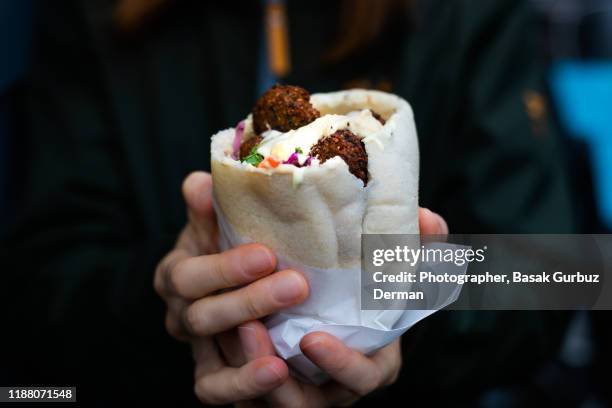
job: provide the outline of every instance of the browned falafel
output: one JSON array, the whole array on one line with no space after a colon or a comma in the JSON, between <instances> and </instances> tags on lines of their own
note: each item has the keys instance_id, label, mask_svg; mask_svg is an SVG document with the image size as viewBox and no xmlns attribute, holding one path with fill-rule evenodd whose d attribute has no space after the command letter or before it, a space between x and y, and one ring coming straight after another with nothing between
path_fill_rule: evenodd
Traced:
<instances>
[{"instance_id":1,"label":"browned falafel","mask_svg":"<svg viewBox=\"0 0 612 408\"><path fill-rule=\"evenodd\" d=\"M250 154L253 148L263 140L262 133L270 129L285 132L307 125L319 117L320 113L310 104L310 94L304 88L287 85L274 85L259 99L253 109L253 129L256 134L243 142L240 148L240 159L242 160ZM363 141L349 130L342 129L320 140L311 148L310 155L317 158L322 163L334 157L339 156L346 162L352 174L363 181L365 186L368 181L368 174L367 170L368 158ZM386 120L376 112L371 110L372 116L384 125Z\"/></svg>"},{"instance_id":2,"label":"browned falafel","mask_svg":"<svg viewBox=\"0 0 612 408\"><path fill-rule=\"evenodd\" d=\"M253 116L253 128L256 133L260 134L270 129L286 132L306 125L320 117L320 113L314 108L310 102L310 95L308 91L301 87L288 85L279 85L277 84L264 93L258 100L255 105L252 112Z\"/></svg>"},{"instance_id":3,"label":"browned falafel","mask_svg":"<svg viewBox=\"0 0 612 408\"><path fill-rule=\"evenodd\" d=\"M242 160L250 154L252 149L260 143L263 139L264 138L260 135L253 135L253 136L243 141L240 147L240 153L239 157L241 161Z\"/></svg>"},{"instance_id":4,"label":"browned falafel","mask_svg":"<svg viewBox=\"0 0 612 408\"><path fill-rule=\"evenodd\" d=\"M364 185L367 185L368 179L368 158L363 141L350 131L346 129L342 129L320 140L311 148L310 155L317 158L322 163L336 156L340 156L348 166L351 173L363 181Z\"/></svg>"}]
</instances>

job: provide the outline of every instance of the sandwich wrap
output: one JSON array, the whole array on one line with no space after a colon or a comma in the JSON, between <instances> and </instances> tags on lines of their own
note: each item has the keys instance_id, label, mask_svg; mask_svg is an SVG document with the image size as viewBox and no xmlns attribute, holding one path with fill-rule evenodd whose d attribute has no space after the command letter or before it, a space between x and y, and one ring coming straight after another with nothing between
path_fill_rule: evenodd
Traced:
<instances>
[{"instance_id":1,"label":"sandwich wrap","mask_svg":"<svg viewBox=\"0 0 612 408\"><path fill-rule=\"evenodd\" d=\"M349 90L329 93L313 94L309 100L321 115L317 120L277 139L285 142L266 147L267 136L261 145L268 149L294 148L298 142L308 149L321 137L348 126L364 143L368 158L368 180L367 184L349 172L347 165L339 156L308 168L283 165L273 168L260 168L235 160L233 146L236 129L226 129L213 136L211 150L214 203L220 234L220 246L222 250L250 242L262 243L274 250L278 261L277 270L293 269L303 273L309 284L310 294L305 302L268 318L265 322L278 355L286 360L297 376L315 383L323 382L327 377L302 354L298 344L303 336L316 330L332 333L350 347L368 354L388 344L417 322L435 311L408 311L402 310L362 311L360 307L361 253L361 234L419 234L418 187L419 158L417 136L412 110L406 101L394 95L377 91ZM251 115L245 120L245 136L253 133ZM371 111L375 111L385 119L384 125L373 119Z\"/></svg>"}]
</instances>

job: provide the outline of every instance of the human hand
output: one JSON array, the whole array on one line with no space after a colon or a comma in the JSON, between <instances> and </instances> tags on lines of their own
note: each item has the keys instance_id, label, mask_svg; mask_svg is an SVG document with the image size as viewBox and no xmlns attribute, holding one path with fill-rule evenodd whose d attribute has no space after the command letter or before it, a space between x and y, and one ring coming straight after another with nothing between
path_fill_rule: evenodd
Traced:
<instances>
[{"instance_id":1,"label":"human hand","mask_svg":"<svg viewBox=\"0 0 612 408\"><path fill-rule=\"evenodd\" d=\"M301 351L315 364L330 376L331 381L319 386L310 385L290 377L281 385L272 391L264 395L257 401L240 402L238 406L255 406L259 403L272 406L287 407L324 407L340 405L349 405L370 392L395 382L402 364L400 343L399 339L370 356L366 356L359 352L349 348L332 335L322 332L316 332L306 335L300 342ZM260 321L253 321L239 327L241 344L247 361L254 361L263 357L276 355L271 340L265 327ZM443 218L427 209L419 208L419 221L421 233L425 234L448 235L448 227Z\"/></svg>"},{"instance_id":2,"label":"human hand","mask_svg":"<svg viewBox=\"0 0 612 408\"><path fill-rule=\"evenodd\" d=\"M255 398L277 387L288 378L288 370L285 362L274 355L263 356L246 361L234 329L244 323L275 313L304 301L308 295L308 285L303 276L295 271L286 270L273 273L277 261L272 252L262 245L250 244L219 253L216 245L217 227L212 206L212 181L209 174L198 172L190 175L183 184L183 193L187 206L189 220L174 248L159 264L155 272L154 287L167 304L166 325L167 331L177 339L191 342L196 364L196 393L204 403L224 403Z\"/></svg>"},{"instance_id":3,"label":"human hand","mask_svg":"<svg viewBox=\"0 0 612 408\"><path fill-rule=\"evenodd\" d=\"M374 389L393 382L401 364L399 340L368 357L349 349L332 336L324 333L311 333L302 340L303 352L332 377L335 381L319 387L304 384L289 377L286 363L275 355L264 326L257 319L302 302L308 295L308 287L303 277L295 271L283 271L270 275L277 263L271 251L260 245L246 245L218 254L216 246L217 227L212 208L212 181L207 173L194 173L185 180L183 191L188 208L189 222L181 234L174 249L160 262L155 275L155 288L167 304L166 328L176 339L191 341L196 363L195 378L195 392L204 403L225 403L263 398L268 402L280 405L293 405L295 401L301 401L310 406L327 406L336 402L349 401ZM422 233L434 234L447 233L446 225L441 218L428 210L420 209L419 216ZM338 361L331 358L346 360L347 366L338 368ZM220 289L241 288L219 294ZM366 371L376 374L364 377L361 373ZM235 328L241 325L239 340ZM249 334L255 336L255 343L249 341Z\"/></svg>"}]
</instances>

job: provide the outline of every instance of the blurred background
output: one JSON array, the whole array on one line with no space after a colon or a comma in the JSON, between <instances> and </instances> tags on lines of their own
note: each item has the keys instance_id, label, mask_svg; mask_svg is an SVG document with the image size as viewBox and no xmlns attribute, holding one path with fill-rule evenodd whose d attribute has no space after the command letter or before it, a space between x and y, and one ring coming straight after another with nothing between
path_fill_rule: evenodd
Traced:
<instances>
[{"instance_id":1,"label":"blurred background","mask_svg":"<svg viewBox=\"0 0 612 408\"><path fill-rule=\"evenodd\" d=\"M580 233L608 233L612 231L612 0L532 0L545 35L541 38L534 38L548 62L548 77L555 113L563 131L563 140L568 154L575 197L574 206ZM37 0L1 0L0 5L0 229L4 229L10 223L21 204L20 180L29 165L22 159L27 156L22 134L23 124L19 92L29 68L28 52L37 15ZM603 317L585 313L576 313L565 337L564 345L557 359L543 368L538 378L542 389L561 393L578 406L587 407L608 406L601 394L592 379L609 377L606 365L599 364L592 346L594 334L591 329L591 321ZM513 397L507 390L493 390L483 397L483 406L502 406ZM10 379L10 373L3 371L0 363L0 386Z\"/></svg>"},{"instance_id":2,"label":"blurred background","mask_svg":"<svg viewBox=\"0 0 612 408\"><path fill-rule=\"evenodd\" d=\"M557 115L563 127L565 140L570 154L573 180L579 194L576 201L576 210L582 232L588 233L609 232L612 226L612 0L532 0L540 16L546 35L538 41L549 62L549 80ZM18 90L28 67L28 52L36 11L36 0L0 1L0 165L0 225L6 225L14 211L19 205L20 194L18 177L23 163L19 158L24 155L20 141Z\"/></svg>"},{"instance_id":3,"label":"blurred background","mask_svg":"<svg viewBox=\"0 0 612 408\"><path fill-rule=\"evenodd\" d=\"M541 15L547 35L543 40L542 51L546 53L550 62L549 78L554 101L571 153L574 182L583 199L578 208L584 233L609 232L612 227L612 19L612 2L608 0L532 0Z\"/></svg>"}]
</instances>

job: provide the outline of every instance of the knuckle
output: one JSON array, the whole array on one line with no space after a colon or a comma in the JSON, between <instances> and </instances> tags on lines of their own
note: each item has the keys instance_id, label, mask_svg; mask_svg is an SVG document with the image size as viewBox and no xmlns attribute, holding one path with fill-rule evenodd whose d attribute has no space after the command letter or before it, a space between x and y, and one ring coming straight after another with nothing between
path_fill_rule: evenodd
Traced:
<instances>
[{"instance_id":1,"label":"knuckle","mask_svg":"<svg viewBox=\"0 0 612 408\"><path fill-rule=\"evenodd\" d=\"M389 385L393 384L398 380L401 370L401 360L398 360L398 361L395 365L388 380L385 385Z\"/></svg>"},{"instance_id":2,"label":"knuckle","mask_svg":"<svg viewBox=\"0 0 612 408\"><path fill-rule=\"evenodd\" d=\"M183 339L184 335L181 324L177 320L171 313L166 313L165 327L167 332L173 337L177 339Z\"/></svg>"},{"instance_id":3,"label":"knuckle","mask_svg":"<svg viewBox=\"0 0 612 408\"><path fill-rule=\"evenodd\" d=\"M256 319L264 316L268 314L267 310L263 303L258 300L259 299L258 292L255 291L256 287L251 287L245 290L244 302L244 306L246 310L247 318L249 320Z\"/></svg>"},{"instance_id":4,"label":"knuckle","mask_svg":"<svg viewBox=\"0 0 612 408\"><path fill-rule=\"evenodd\" d=\"M203 311L194 304L184 309L183 318L185 325L189 332L198 335L207 335L204 322Z\"/></svg>"},{"instance_id":5,"label":"knuckle","mask_svg":"<svg viewBox=\"0 0 612 408\"><path fill-rule=\"evenodd\" d=\"M168 272L169 266L169 256L167 256L159 262L156 268L154 276L153 285L155 290L157 294L163 297L166 293L166 284L165 280Z\"/></svg>"},{"instance_id":6,"label":"knuckle","mask_svg":"<svg viewBox=\"0 0 612 408\"><path fill-rule=\"evenodd\" d=\"M227 254L218 254L220 255L215 255L214 262L211 262L209 269L210 273L215 274L218 278L222 285L227 288L235 286L236 282L228 275L227 267L224 266L226 262L222 262L221 256L227 256Z\"/></svg>"},{"instance_id":7,"label":"knuckle","mask_svg":"<svg viewBox=\"0 0 612 408\"><path fill-rule=\"evenodd\" d=\"M186 263L190 260L186 259L178 262L169 270L168 275L168 280L169 288L174 292L181 295L183 288L183 277L185 273Z\"/></svg>"},{"instance_id":8,"label":"knuckle","mask_svg":"<svg viewBox=\"0 0 612 408\"><path fill-rule=\"evenodd\" d=\"M156 293L161 297L162 297L166 294L165 293L163 289L162 280L160 277L161 273L161 269L162 268L158 267L155 273L153 283L153 287Z\"/></svg>"},{"instance_id":9,"label":"knuckle","mask_svg":"<svg viewBox=\"0 0 612 408\"><path fill-rule=\"evenodd\" d=\"M207 382L205 377L196 380L194 387L194 392L198 399L204 404L213 404L222 403L218 399L214 398L212 394L208 388Z\"/></svg>"},{"instance_id":10,"label":"knuckle","mask_svg":"<svg viewBox=\"0 0 612 408\"><path fill-rule=\"evenodd\" d=\"M334 373L340 373L346 371L349 367L350 363L350 359L348 355L342 353L334 356L331 360L327 362L326 367L327 371Z\"/></svg>"},{"instance_id":11,"label":"knuckle","mask_svg":"<svg viewBox=\"0 0 612 408\"><path fill-rule=\"evenodd\" d=\"M379 371L372 371L371 374L363 378L363 379L359 384L354 391L361 397L365 396L381 386L381 375Z\"/></svg>"},{"instance_id":12,"label":"knuckle","mask_svg":"<svg viewBox=\"0 0 612 408\"><path fill-rule=\"evenodd\" d=\"M224 266L224 259L229 254L225 253L215 254L207 256L203 259L206 259L206 267L204 268L208 276L216 278L224 287L230 287L235 285L231 281L227 275L226 270Z\"/></svg>"},{"instance_id":13,"label":"knuckle","mask_svg":"<svg viewBox=\"0 0 612 408\"><path fill-rule=\"evenodd\" d=\"M239 375L234 375L231 380L231 387L234 395L240 399L247 398L252 394L252 392L246 381L242 380Z\"/></svg>"}]
</instances>

